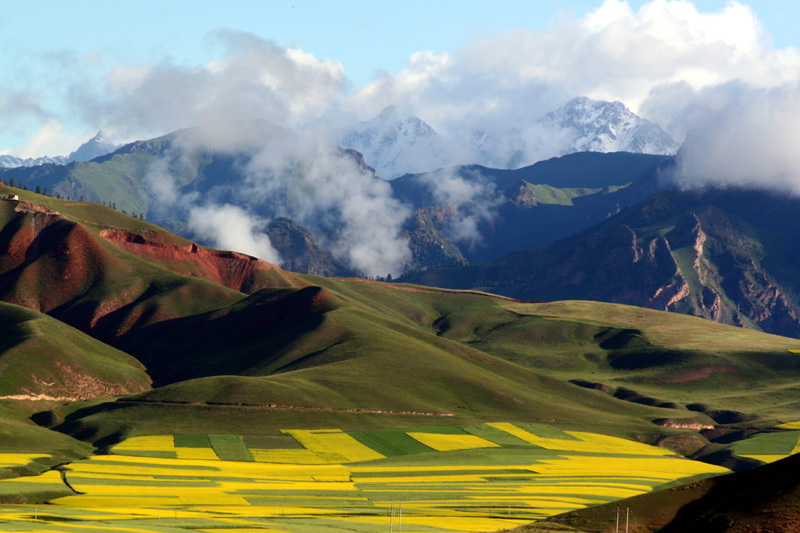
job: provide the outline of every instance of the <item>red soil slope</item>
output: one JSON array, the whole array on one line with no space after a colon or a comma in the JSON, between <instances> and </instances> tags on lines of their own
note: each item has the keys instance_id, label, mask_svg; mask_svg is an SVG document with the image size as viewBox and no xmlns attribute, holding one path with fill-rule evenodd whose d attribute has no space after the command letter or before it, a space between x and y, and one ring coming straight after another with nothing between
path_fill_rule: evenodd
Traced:
<instances>
[{"instance_id":1,"label":"red soil slope","mask_svg":"<svg viewBox=\"0 0 800 533\"><path fill-rule=\"evenodd\" d=\"M175 272L211 281L238 291L250 294L264 288L287 287L302 285L291 274L268 262L237 252L209 250L201 248L193 243L184 247L158 242L158 232L150 232L147 237L127 231L116 229L106 229L99 234L129 253Z\"/></svg>"},{"instance_id":2,"label":"red soil slope","mask_svg":"<svg viewBox=\"0 0 800 533\"><path fill-rule=\"evenodd\" d=\"M244 297L241 293L213 283L174 274L124 252L84 226L59 213L39 205L24 202L2 201L0 205L0 299L46 313L102 340L111 341L133 328L187 315L211 311L230 305ZM255 261L239 261L235 264L259 263ZM227 278L233 281L235 268Z\"/></svg>"}]
</instances>

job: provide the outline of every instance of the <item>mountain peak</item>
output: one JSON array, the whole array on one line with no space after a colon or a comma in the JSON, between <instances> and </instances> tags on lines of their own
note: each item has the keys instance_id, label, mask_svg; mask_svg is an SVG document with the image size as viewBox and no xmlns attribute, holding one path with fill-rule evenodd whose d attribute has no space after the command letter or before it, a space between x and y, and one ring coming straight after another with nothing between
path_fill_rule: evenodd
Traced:
<instances>
[{"instance_id":1,"label":"mountain peak","mask_svg":"<svg viewBox=\"0 0 800 533\"><path fill-rule=\"evenodd\" d=\"M90 139L84 143L76 150L69 155L67 159L73 161L85 162L112 152L120 146L116 144L108 141L102 129Z\"/></svg>"},{"instance_id":2,"label":"mountain peak","mask_svg":"<svg viewBox=\"0 0 800 533\"><path fill-rule=\"evenodd\" d=\"M373 120L377 119L388 120L393 120L398 119L398 113L395 105L389 105L382 110Z\"/></svg>"},{"instance_id":3,"label":"mountain peak","mask_svg":"<svg viewBox=\"0 0 800 533\"><path fill-rule=\"evenodd\" d=\"M544 125L553 129L572 130L573 134L572 141L566 153L584 151L610 152L621 151L666 155L674 154L680 145L657 125L634 114L622 102L616 101L611 102L595 100L580 95L566 103L563 107L544 116L539 122Z\"/></svg>"},{"instance_id":4,"label":"mountain peak","mask_svg":"<svg viewBox=\"0 0 800 533\"><path fill-rule=\"evenodd\" d=\"M416 173L431 170L442 166L444 162L442 151L441 142L433 128L423 120L413 115L402 116L395 106L388 106L372 119L358 123L343 133L340 138L340 146L345 149L353 149L363 154L368 164L376 169L380 176L391 179L407 173Z\"/></svg>"}]
</instances>

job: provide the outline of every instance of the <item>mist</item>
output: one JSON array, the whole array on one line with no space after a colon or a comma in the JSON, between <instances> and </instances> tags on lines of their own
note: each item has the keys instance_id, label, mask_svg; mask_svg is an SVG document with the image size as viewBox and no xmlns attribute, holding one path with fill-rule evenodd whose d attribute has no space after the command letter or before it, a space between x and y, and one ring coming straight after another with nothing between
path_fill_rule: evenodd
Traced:
<instances>
[{"instance_id":1,"label":"mist","mask_svg":"<svg viewBox=\"0 0 800 533\"><path fill-rule=\"evenodd\" d=\"M505 200L504 196L496 190L495 185L482 175L479 171L454 168L452 167L417 176L417 180L428 188L434 201L439 204L451 207L456 215L449 222L445 230L449 237L458 243L466 245L470 251L474 251L483 244L484 240L481 230L482 225L491 221L496 217L497 209Z\"/></svg>"},{"instance_id":2,"label":"mist","mask_svg":"<svg viewBox=\"0 0 800 533\"><path fill-rule=\"evenodd\" d=\"M188 233L209 246L240 251L280 265L281 260L266 234L267 225L274 217L286 217L311 230L334 255L354 269L371 276L399 275L410 258L410 250L401 235L402 225L411 211L394 198L389 184L361 167L351 155L337 148L331 136L322 132L298 134L292 131L267 128L272 134L250 139L249 150L235 140L242 134L242 129L228 126L191 130L180 136L166 152L150 166L146 179L152 198L153 218L178 218L186 221ZM182 181L198 172L196 154L206 151L214 147L214 157L229 157L235 174L220 182L201 175L191 186L182 186Z\"/></svg>"},{"instance_id":3,"label":"mist","mask_svg":"<svg viewBox=\"0 0 800 533\"><path fill-rule=\"evenodd\" d=\"M800 193L800 156L796 141L800 136L800 89L796 84L770 89L755 88L741 83L731 83L723 86L697 91L688 90L684 87L676 87L674 91L662 91L660 98L679 98L684 109L682 126L686 131L686 138L677 158L678 163L675 178L680 185L689 187L711 183L736 185L775 190L796 195Z\"/></svg>"}]
</instances>

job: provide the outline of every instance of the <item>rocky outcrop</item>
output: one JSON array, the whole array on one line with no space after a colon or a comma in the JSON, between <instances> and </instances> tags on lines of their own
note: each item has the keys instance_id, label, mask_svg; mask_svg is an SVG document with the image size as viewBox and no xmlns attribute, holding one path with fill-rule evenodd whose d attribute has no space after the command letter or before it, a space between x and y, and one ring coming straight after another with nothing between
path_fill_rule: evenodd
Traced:
<instances>
[{"instance_id":1,"label":"rocky outcrop","mask_svg":"<svg viewBox=\"0 0 800 533\"><path fill-rule=\"evenodd\" d=\"M540 299L586 299L627 304L691 314L731 325L756 327L768 332L800 338L800 322L796 308L762 263L765 253L761 244L737 221L715 207L678 216L672 229L664 234L634 229L623 223L590 236L544 268L531 282L527 295Z\"/></svg>"}]
</instances>

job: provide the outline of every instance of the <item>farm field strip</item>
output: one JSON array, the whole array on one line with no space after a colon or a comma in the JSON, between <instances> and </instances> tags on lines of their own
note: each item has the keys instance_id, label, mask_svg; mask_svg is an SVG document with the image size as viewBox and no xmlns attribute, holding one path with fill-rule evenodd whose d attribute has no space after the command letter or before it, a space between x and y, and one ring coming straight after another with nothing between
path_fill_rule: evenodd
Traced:
<instances>
[{"instance_id":1,"label":"farm field strip","mask_svg":"<svg viewBox=\"0 0 800 533\"><path fill-rule=\"evenodd\" d=\"M730 446L730 451L737 456L756 460L765 463L771 463L800 452L800 422L792 422L779 425L775 429L759 432L748 438L736 442Z\"/></svg>"},{"instance_id":2,"label":"farm field strip","mask_svg":"<svg viewBox=\"0 0 800 533\"><path fill-rule=\"evenodd\" d=\"M497 423L465 428L427 426L406 431L395 430L349 433L336 429L316 430L283 430L304 448L280 449L247 448L241 436L203 435L133 437L113 447L110 455L100 455L64 466L66 479L78 493L52 499L46 507L48 519L42 518L33 530L69 523L69 531L219 531L250 526L253 530L298 533L317 531L375 531L375 526L388 527L392 508L403 509L404 531L424 533L499 530L582 507L639 494L676 479L727 472L724 468L683 459L666 450L613 437L577 432L563 432L546 426ZM23 530L30 525L37 508L18 506L0 511L0 531ZM0 481L0 487L23 486L38 479L43 487L61 483L61 473L52 471L41 476ZM220 456L240 459L223 461Z\"/></svg>"}]
</instances>

